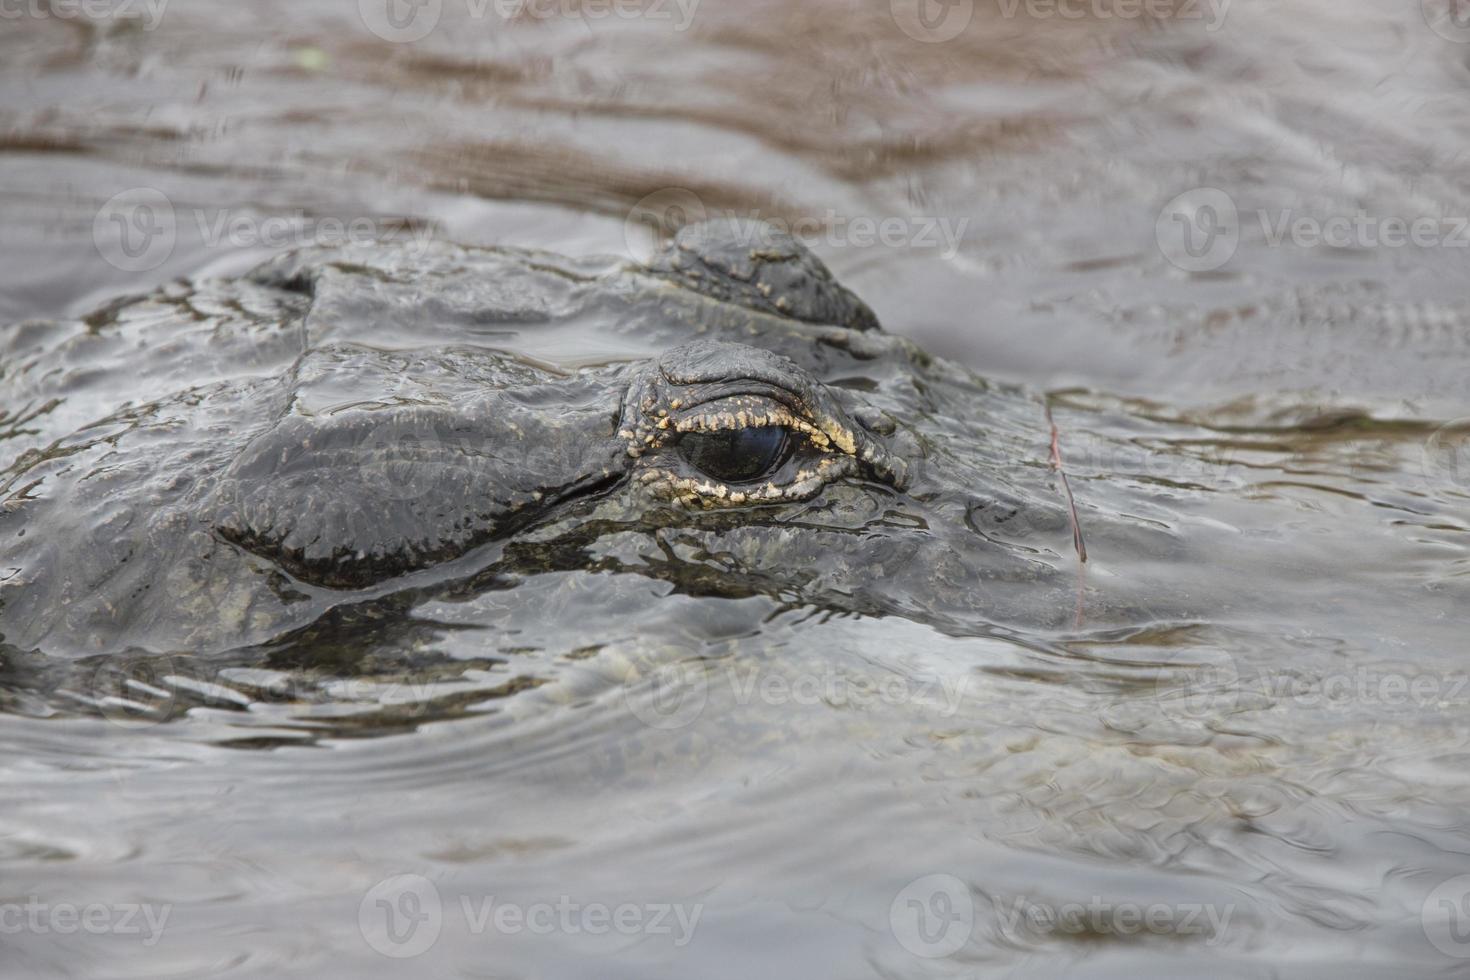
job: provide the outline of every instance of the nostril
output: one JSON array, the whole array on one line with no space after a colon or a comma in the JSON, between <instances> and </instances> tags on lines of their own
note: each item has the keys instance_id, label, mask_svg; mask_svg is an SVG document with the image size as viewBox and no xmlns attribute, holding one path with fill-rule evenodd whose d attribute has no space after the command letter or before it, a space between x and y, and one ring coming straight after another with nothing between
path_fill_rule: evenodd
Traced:
<instances>
[{"instance_id":1,"label":"nostril","mask_svg":"<svg viewBox=\"0 0 1470 980\"><path fill-rule=\"evenodd\" d=\"M1019 506L992 499L973 498L967 503L964 521L967 527L973 532L983 535L989 530L1004 526L1018 516L1020 512Z\"/></svg>"},{"instance_id":2,"label":"nostril","mask_svg":"<svg viewBox=\"0 0 1470 980\"><path fill-rule=\"evenodd\" d=\"M984 538L997 533L1012 537L1028 537L1033 534L1049 535L1066 530L1068 526L1066 514L1053 505L1039 500L1027 501L1000 495L991 498L971 497L966 507L964 522L968 529Z\"/></svg>"}]
</instances>

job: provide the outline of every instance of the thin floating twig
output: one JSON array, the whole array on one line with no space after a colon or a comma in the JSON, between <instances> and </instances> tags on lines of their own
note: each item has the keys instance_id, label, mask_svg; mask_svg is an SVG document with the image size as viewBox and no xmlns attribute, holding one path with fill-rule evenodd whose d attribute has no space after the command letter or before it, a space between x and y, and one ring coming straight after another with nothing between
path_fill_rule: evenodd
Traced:
<instances>
[{"instance_id":1,"label":"thin floating twig","mask_svg":"<svg viewBox=\"0 0 1470 980\"><path fill-rule=\"evenodd\" d=\"M1087 553L1081 530L1075 501L1063 463L1059 446L1059 432L1053 417L1048 397L1044 402L1045 417L1050 428L1050 450L1053 469L1059 474L1067 501L1074 544L1080 562L1087 563Z\"/></svg>"}]
</instances>

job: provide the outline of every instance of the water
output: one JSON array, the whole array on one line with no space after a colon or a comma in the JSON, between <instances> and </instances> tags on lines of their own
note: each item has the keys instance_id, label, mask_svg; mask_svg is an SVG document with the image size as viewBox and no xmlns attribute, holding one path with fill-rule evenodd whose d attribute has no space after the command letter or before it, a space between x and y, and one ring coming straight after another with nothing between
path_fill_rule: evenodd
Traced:
<instances>
[{"instance_id":1,"label":"water","mask_svg":"<svg viewBox=\"0 0 1470 980\"><path fill-rule=\"evenodd\" d=\"M550 248L567 254L647 252L653 223L726 210L791 221L888 327L1051 405L1092 559L1079 571L1064 526L1047 526L1041 561L1076 589L994 629L939 628L921 616L842 614L769 596L701 597L656 576L550 572L498 591L425 600L380 647L426 655L416 669L373 667L350 642L292 650L293 660L202 671L184 659L129 661L160 711L89 710L38 681L56 666L17 650L5 666L0 769L0 967L13 976L804 976L1460 976L1470 961L1469 676L1466 666L1470 302L1462 295L1470 50L1437 3L1200 4L1161 18L1048 15L1046 5L975 3L964 30L884 4L702 3L692 9L535 6L517 17L445 0L433 31L414 43L384 41L350 3L131 5L135 21L8 12L0 24L2 321L84 317L105 301L184 277L238 274L283 247L364 235ZM64 381L65 403L5 436L4 461L105 414L131 395L104 359ZM159 358L142 383L156 392L271 370L265 360ZM632 353L525 335L516 342L541 361L603 360ZM116 224L162 194L172 233L127 241ZM1048 433L1039 409L1025 460L1045 462ZM1024 435L1020 395L1004 424Z\"/></svg>"}]
</instances>

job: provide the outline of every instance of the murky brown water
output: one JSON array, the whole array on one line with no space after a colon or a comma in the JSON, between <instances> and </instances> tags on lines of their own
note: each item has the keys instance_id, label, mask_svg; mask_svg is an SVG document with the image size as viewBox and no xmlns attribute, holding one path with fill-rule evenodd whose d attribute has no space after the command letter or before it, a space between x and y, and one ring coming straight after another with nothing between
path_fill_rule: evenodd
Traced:
<instances>
[{"instance_id":1,"label":"murky brown water","mask_svg":"<svg viewBox=\"0 0 1470 980\"><path fill-rule=\"evenodd\" d=\"M1430 977L1470 972L1470 403L1470 304L1463 287L1470 250L1470 36L1437 0L1153 5L1038 3L525 3L383 3L117 1L120 19L59 2L0 3L0 322L71 317L178 277L235 274L288 245L413 236L580 252L641 253L657 225L727 210L790 222L893 330L993 377L1047 392L1081 511L1160 530L1179 548L1167 555L1094 548L1082 585L1189 597L1192 617L1161 601L1155 620L1122 630L1088 622L1085 602L1071 628L956 637L901 618L821 617L759 597L695 600L638 577L546 574L510 591L418 610L426 619L488 627L433 640L468 669L403 683L326 680L299 697L228 695L161 724L67 715L14 680L35 663L6 664L7 713L0 716L0 970L12 976L1053 976ZM648 647L684 645L702 658L650 683ZM642 633L606 637L588 624L630 608L650 610ZM55 417L85 425L104 394L81 383ZM6 465L31 438L7 397ZM556 683L493 700L512 676L553 676ZM257 695L282 679L241 670L223 679Z\"/></svg>"}]
</instances>

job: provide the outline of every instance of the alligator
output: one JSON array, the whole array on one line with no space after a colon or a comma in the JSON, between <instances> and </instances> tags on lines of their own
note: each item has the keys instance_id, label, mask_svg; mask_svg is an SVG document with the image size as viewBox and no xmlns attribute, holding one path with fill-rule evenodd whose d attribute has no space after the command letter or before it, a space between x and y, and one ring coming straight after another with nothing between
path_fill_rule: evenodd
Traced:
<instances>
[{"instance_id":1,"label":"alligator","mask_svg":"<svg viewBox=\"0 0 1470 980\"><path fill-rule=\"evenodd\" d=\"M423 603L506 591L548 573L638 576L667 584L662 592L719 599L757 596L830 615L901 616L952 634L1065 623L1075 604L1077 557L1039 398L935 357L895 334L803 244L766 224L728 219L687 226L646 263L424 241L289 252L240 277L172 283L147 296L123 298L77 322L24 323L5 340L6 443L15 456L0 476L0 639L13 656L74 660L140 652L205 656L291 646L299 662L346 635L383 646ZM659 604L653 596L621 613L630 625ZM589 644L607 623L585 622Z\"/></svg>"}]
</instances>

